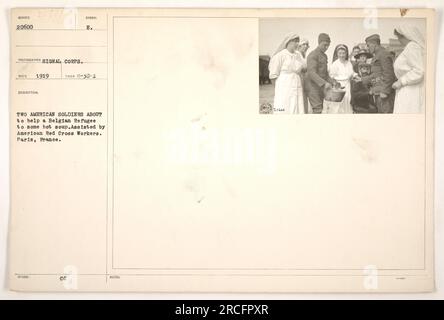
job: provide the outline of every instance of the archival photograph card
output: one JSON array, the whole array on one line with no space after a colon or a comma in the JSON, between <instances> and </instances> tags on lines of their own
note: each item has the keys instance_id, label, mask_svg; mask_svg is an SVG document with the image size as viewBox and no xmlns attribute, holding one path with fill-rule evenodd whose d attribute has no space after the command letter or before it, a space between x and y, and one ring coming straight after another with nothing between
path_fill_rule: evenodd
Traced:
<instances>
[{"instance_id":1,"label":"archival photograph card","mask_svg":"<svg viewBox=\"0 0 444 320\"><path fill-rule=\"evenodd\" d=\"M435 11L426 9L167 9L17 8L11 10L11 115L11 215L9 241L9 287L17 291L223 292L425 292L434 291L433 205L435 52Z\"/></svg>"}]
</instances>

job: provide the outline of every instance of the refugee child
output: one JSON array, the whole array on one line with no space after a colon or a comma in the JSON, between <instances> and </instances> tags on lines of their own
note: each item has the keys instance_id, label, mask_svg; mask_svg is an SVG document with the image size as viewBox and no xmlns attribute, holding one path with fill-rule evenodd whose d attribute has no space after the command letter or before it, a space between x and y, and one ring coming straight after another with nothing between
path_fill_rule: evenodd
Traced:
<instances>
[{"instance_id":1,"label":"refugee child","mask_svg":"<svg viewBox=\"0 0 444 320\"><path fill-rule=\"evenodd\" d=\"M372 93L371 88L364 84L361 80L362 77L369 76L371 73L371 65L365 62L359 62L358 69L359 77L352 79L351 84L351 102L352 108L354 113L377 113L378 111L375 102L374 97Z\"/></svg>"}]
</instances>

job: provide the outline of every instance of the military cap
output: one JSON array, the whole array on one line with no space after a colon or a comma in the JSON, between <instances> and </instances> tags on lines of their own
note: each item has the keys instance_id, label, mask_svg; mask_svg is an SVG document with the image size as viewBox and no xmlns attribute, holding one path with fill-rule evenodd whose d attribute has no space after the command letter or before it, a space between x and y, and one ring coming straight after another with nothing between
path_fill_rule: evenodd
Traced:
<instances>
[{"instance_id":1,"label":"military cap","mask_svg":"<svg viewBox=\"0 0 444 320\"><path fill-rule=\"evenodd\" d=\"M318 43L322 42L323 41L331 42L329 35L325 33L320 33L318 37Z\"/></svg>"},{"instance_id":2,"label":"military cap","mask_svg":"<svg viewBox=\"0 0 444 320\"><path fill-rule=\"evenodd\" d=\"M365 39L365 42L374 41L378 42L379 44L380 42L380 36L378 34L374 34L369 36Z\"/></svg>"}]
</instances>

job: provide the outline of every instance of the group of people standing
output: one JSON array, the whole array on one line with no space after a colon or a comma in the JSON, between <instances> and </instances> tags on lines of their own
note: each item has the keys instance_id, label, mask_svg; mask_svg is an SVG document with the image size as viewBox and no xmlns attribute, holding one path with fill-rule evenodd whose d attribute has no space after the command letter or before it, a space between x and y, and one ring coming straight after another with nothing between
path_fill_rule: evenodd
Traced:
<instances>
[{"instance_id":1,"label":"group of people standing","mask_svg":"<svg viewBox=\"0 0 444 320\"><path fill-rule=\"evenodd\" d=\"M381 45L380 35L376 34L371 35L365 39L365 47L355 46L350 54L346 44L340 44L335 47L333 58L333 62L329 64L326 52L331 42L329 35L325 33L318 34L318 46L306 56L310 44L306 39L302 39L295 33L288 35L282 42L271 59L269 65L269 76L275 83L275 93L273 107L274 114L310 113L421 113L424 107L424 76L425 44L424 37L416 26L404 24L395 28L394 33L404 48L402 52L396 58ZM326 100L326 95L329 90L345 92L341 101L334 101Z\"/></svg>"}]
</instances>

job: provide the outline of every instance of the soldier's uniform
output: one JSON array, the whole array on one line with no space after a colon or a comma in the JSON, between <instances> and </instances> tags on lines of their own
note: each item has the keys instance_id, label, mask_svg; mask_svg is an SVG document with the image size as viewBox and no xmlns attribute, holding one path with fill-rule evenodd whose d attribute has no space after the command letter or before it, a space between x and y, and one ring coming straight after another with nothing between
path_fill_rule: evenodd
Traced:
<instances>
[{"instance_id":1,"label":"soldier's uniform","mask_svg":"<svg viewBox=\"0 0 444 320\"><path fill-rule=\"evenodd\" d=\"M391 87L396 80L393 67L393 59L390 53L385 48L378 46L371 61L371 66L372 74L362 78L363 84L371 87L372 94L375 96L375 102L379 113L393 113L395 94L395 90ZM379 35L373 35L365 39L366 41L379 39ZM379 94L383 93L388 96L384 99Z\"/></svg>"},{"instance_id":2,"label":"soldier's uniform","mask_svg":"<svg viewBox=\"0 0 444 320\"><path fill-rule=\"evenodd\" d=\"M328 82L332 84L334 81L330 77L328 73L328 69L327 65L328 61L327 55L318 47L311 52L310 53L307 58L307 71L305 81L305 86L306 94L308 98L313 111L313 113L321 113L323 109L324 91L324 85ZM324 41L331 41L327 34L319 34L319 42Z\"/></svg>"}]
</instances>

